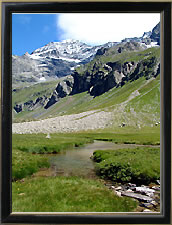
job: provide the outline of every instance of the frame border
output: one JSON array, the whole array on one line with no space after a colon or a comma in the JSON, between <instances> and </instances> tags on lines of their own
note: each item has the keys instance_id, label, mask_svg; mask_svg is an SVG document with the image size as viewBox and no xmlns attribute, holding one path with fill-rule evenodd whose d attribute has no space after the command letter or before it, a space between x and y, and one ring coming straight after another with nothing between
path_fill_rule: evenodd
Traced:
<instances>
[{"instance_id":1,"label":"frame border","mask_svg":"<svg viewBox=\"0 0 172 225\"><path fill-rule=\"evenodd\" d=\"M2 57L1 62L2 66L1 97L1 119L2 123L1 128L1 149L2 161L1 165L2 177L2 190L1 194L2 204L1 214L3 223L36 223L47 224L51 223L58 224L144 224L170 224L171 204L171 3L167 2L44 2L40 3L32 2L18 2L14 3L11 2L7 3L2 3ZM136 214L125 215L128 213L112 215L95 215L87 213L82 214L78 213L77 215L68 213L64 214L40 213L11 213L12 206L11 199L11 183L12 141L12 128L11 107L12 95L10 91L12 82L11 37L12 23L12 13L32 13L76 12L93 13L134 12L156 12L161 13L161 80L161 119L164 123L161 123L161 145L163 152L161 156L163 165L161 176L161 181L163 184L163 189L161 192L162 198L163 210L161 215L145 214Z\"/></svg>"}]
</instances>

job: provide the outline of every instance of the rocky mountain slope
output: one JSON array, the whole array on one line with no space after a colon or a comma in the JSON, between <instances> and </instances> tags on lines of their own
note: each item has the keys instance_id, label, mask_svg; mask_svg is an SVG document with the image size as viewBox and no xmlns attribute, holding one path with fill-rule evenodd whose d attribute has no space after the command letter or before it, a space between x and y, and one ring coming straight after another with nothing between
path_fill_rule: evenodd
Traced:
<instances>
[{"instance_id":1,"label":"rocky mountain slope","mask_svg":"<svg viewBox=\"0 0 172 225\"><path fill-rule=\"evenodd\" d=\"M13 86L21 85L21 82L33 83L43 81L47 81L61 77L69 75L73 71L75 67L79 66L80 64L84 64L90 61L94 56L99 48L103 47L101 46L90 46L76 40L67 40L60 42L52 42L36 50L30 54L26 53L22 56L12 56L12 66L13 82ZM117 43L108 43L103 46L110 47Z\"/></svg>"},{"instance_id":2,"label":"rocky mountain slope","mask_svg":"<svg viewBox=\"0 0 172 225\"><path fill-rule=\"evenodd\" d=\"M121 45L117 45L106 50L103 55L98 55L89 63L77 68L71 75L60 79L61 80L35 84L35 85L23 88L13 90L13 103L14 113L13 111L14 118L20 118L31 115L36 118L38 118L45 114L49 113L51 116L51 107L58 107L64 98L69 100L69 107L71 103L68 97L78 95L84 93L91 99L95 99L99 96L102 96L111 90L122 90L121 88L130 84L137 80L143 79L143 80L148 81L159 76L160 72L160 51L159 47L150 48L145 50L130 51L134 44L134 46L138 47L137 43L127 43L126 46L122 44L123 50L120 54L118 51ZM83 103L88 100L86 96L86 99L82 99ZM61 114L63 111L63 106L61 109ZM85 107L82 111L86 111ZM121 93L121 99L123 94ZM92 106L94 108L94 102Z\"/></svg>"},{"instance_id":3,"label":"rocky mountain slope","mask_svg":"<svg viewBox=\"0 0 172 225\"><path fill-rule=\"evenodd\" d=\"M30 85L30 84L39 82L44 81L48 81L69 75L77 67L81 65L89 62L93 59L96 54L102 54L102 47L104 49L120 44L115 42L110 42L103 45L97 46L90 46L77 40L67 40L60 42L51 42L47 44L47 45L37 49L30 54L26 53L21 56L12 55L12 73L13 87L20 86L24 84ZM138 43L142 48L146 48L154 46L159 45L160 31L160 24L157 24L157 26L153 28L153 30L149 32L145 32L142 37L138 38L127 38L121 41L124 43L133 41Z\"/></svg>"}]
</instances>

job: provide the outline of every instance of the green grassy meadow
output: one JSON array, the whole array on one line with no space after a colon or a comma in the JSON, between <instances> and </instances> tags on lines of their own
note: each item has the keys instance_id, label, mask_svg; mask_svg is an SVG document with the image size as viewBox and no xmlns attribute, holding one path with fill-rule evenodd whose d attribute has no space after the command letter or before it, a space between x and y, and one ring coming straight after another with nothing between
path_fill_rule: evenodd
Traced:
<instances>
[{"instance_id":1,"label":"green grassy meadow","mask_svg":"<svg viewBox=\"0 0 172 225\"><path fill-rule=\"evenodd\" d=\"M13 134L13 152L12 177L13 175L12 200L13 204L12 208L13 212L97 212L122 212L135 211L137 204L135 201L127 198L121 198L113 194L112 191L105 188L101 181L97 180L90 180L85 178L75 177L33 177L31 176L42 168L49 168L48 155L44 153L56 153L64 150L68 150L85 144L90 143L94 140L112 141L116 143L156 144L159 144L159 127L150 128L146 128L139 130L125 127L124 129L111 130L111 132L107 130L98 130L94 132L83 132L63 134L50 134L52 139L46 139L46 134ZM158 149L154 155L155 149L147 148L136 149L130 150L101 151L102 155L99 157L102 161L106 157L107 163L106 165L104 161L97 163L99 166L99 170L104 171L104 169L111 170L111 163L115 166L117 161L118 168L122 168L118 165L126 167L128 160L131 164L135 161L134 170L130 170L130 173L136 174L144 181L142 174L146 174L145 182L154 180L158 178L158 170L160 166ZM116 181L130 181L128 174L125 174L125 168L121 177L123 178ZM149 166L156 164L156 173L154 167ZM104 178L112 178L107 176L105 171ZM140 153L135 155L132 151ZM117 152L118 158L114 157ZM23 177L24 181L20 182ZM55 152L54 149L59 149ZM94 154L99 154L99 151ZM144 168L144 173L141 172ZM141 164L143 166L137 166Z\"/></svg>"},{"instance_id":2,"label":"green grassy meadow","mask_svg":"<svg viewBox=\"0 0 172 225\"><path fill-rule=\"evenodd\" d=\"M136 202L130 199L126 198L120 198L116 196L109 190L104 187L100 181L94 180L83 179L78 177L52 177L48 178L26 179L23 183L19 182L14 182L12 187L13 191L12 197L13 207L13 211L16 212L20 211L21 212L127 212L132 211L136 208L137 204Z\"/></svg>"},{"instance_id":3,"label":"green grassy meadow","mask_svg":"<svg viewBox=\"0 0 172 225\"><path fill-rule=\"evenodd\" d=\"M47 134L13 134L13 148L25 152L41 154L47 153L51 154L53 153L57 153L63 150L70 149L81 146L82 145L93 141L91 140L93 139L89 138L75 135L67 134L50 134L50 138L46 138Z\"/></svg>"}]
</instances>

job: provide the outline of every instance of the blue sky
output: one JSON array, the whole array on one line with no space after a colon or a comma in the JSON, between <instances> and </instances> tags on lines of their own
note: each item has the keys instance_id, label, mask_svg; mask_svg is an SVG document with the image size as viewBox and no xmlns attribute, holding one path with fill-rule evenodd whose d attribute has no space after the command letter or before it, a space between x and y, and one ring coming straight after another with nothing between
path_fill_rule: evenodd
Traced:
<instances>
[{"instance_id":1,"label":"blue sky","mask_svg":"<svg viewBox=\"0 0 172 225\"><path fill-rule=\"evenodd\" d=\"M19 55L21 55L27 52L31 53L32 52L36 49L45 45L53 41L59 41L58 36L60 32L60 27L58 32L56 25L57 18L55 14L41 14L43 15L37 14L13 14L12 19L12 54Z\"/></svg>"},{"instance_id":2,"label":"blue sky","mask_svg":"<svg viewBox=\"0 0 172 225\"><path fill-rule=\"evenodd\" d=\"M160 14L156 13L152 14L153 13L145 14L147 13L134 14L128 13L124 14L118 13L91 14L85 13L72 13L50 14L21 14L13 14L12 19L12 54L18 55L22 55L27 52L32 53L36 49L42 47L50 42L59 41L67 39L75 39L91 45L97 45L106 43L109 41L120 41L127 37L138 37L142 36L144 32L151 31L154 26L160 21Z\"/></svg>"}]
</instances>

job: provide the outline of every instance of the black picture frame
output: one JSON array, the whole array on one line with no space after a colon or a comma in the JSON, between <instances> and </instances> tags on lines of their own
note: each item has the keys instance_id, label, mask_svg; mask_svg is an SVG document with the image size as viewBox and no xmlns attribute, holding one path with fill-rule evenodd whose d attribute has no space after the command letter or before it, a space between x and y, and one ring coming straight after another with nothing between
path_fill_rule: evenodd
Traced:
<instances>
[{"instance_id":1,"label":"black picture frame","mask_svg":"<svg viewBox=\"0 0 172 225\"><path fill-rule=\"evenodd\" d=\"M58 224L171 224L171 3L169 2L96 2L43 2L39 3L24 2L6 3L2 3L2 33L1 37L2 43L2 58L1 62L2 66L1 99L1 183L1 219L2 223L11 223ZM82 12L86 13L90 12L101 13L109 13L116 12L120 13L125 12L133 12L161 13L161 96L161 146L162 150L161 159L162 163L161 180L162 184L161 201L163 209L161 214L116 214L73 214L65 213L67 214L37 213L12 213L11 200L11 183L12 145L12 111L11 107L12 97L11 91L12 83L12 62L11 58L12 52L11 40L12 20L12 13L42 13L69 12Z\"/></svg>"}]
</instances>

